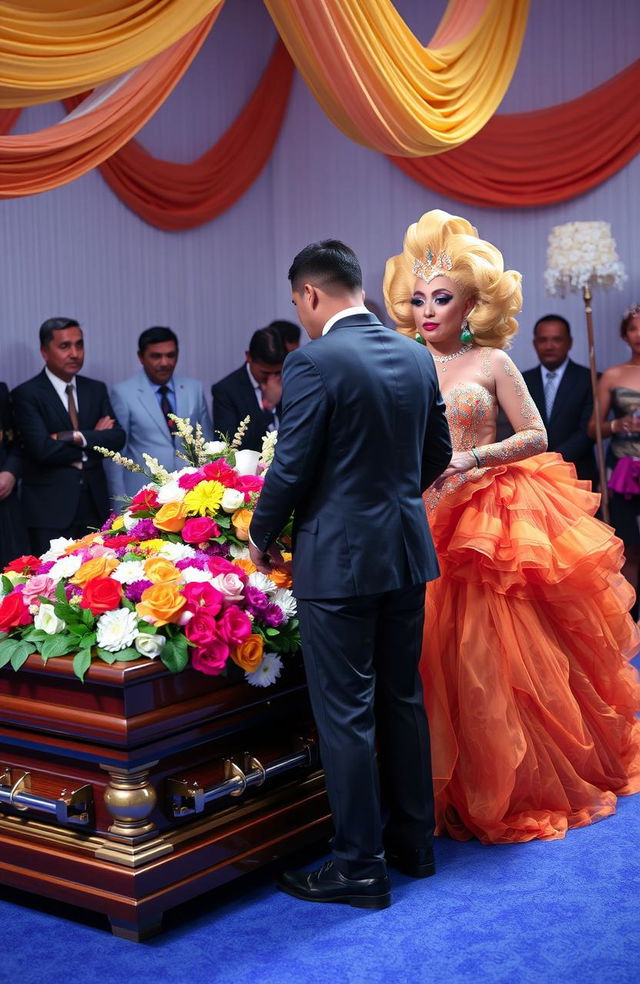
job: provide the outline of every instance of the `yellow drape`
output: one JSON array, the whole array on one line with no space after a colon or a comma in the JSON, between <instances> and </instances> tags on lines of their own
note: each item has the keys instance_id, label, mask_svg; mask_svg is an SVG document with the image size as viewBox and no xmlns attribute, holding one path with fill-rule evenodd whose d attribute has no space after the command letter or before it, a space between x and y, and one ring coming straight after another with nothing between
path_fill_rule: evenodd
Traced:
<instances>
[{"instance_id":1,"label":"yellow drape","mask_svg":"<svg viewBox=\"0 0 640 984\"><path fill-rule=\"evenodd\" d=\"M0 3L0 107L24 106L51 101L93 88L104 81L117 77L155 56L183 37L221 4L224 0L46 0L15 0Z\"/></svg>"},{"instance_id":2,"label":"yellow drape","mask_svg":"<svg viewBox=\"0 0 640 984\"><path fill-rule=\"evenodd\" d=\"M296 0L263 0L296 65L317 101L336 126L352 140L387 154L408 157L432 155L457 146L474 136L494 114L508 87L517 63L526 25L529 0L450 0L438 30L426 49L408 28L390 0Z\"/></svg>"}]
</instances>

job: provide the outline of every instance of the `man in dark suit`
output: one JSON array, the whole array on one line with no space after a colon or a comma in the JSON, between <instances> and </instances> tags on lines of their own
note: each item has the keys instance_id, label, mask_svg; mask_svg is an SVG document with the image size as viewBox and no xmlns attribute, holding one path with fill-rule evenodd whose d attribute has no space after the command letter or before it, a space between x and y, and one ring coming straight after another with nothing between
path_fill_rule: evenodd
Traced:
<instances>
[{"instance_id":1,"label":"man in dark suit","mask_svg":"<svg viewBox=\"0 0 640 984\"><path fill-rule=\"evenodd\" d=\"M29 552L28 536L23 521L21 507L18 497L16 484L21 472L21 460L15 438L15 431L12 408L8 388L4 382L0 382L0 571L12 560Z\"/></svg>"},{"instance_id":2,"label":"man in dark suit","mask_svg":"<svg viewBox=\"0 0 640 984\"><path fill-rule=\"evenodd\" d=\"M568 357L573 342L569 323L564 317L554 314L549 314L539 318L534 327L533 343L541 365L523 372L524 379L534 401L540 412L548 434L548 450L560 453L565 460L575 465L578 477L596 483L597 473L593 442L587 433L587 426L593 410L593 396L589 369L575 363Z\"/></svg>"},{"instance_id":3,"label":"man in dark suit","mask_svg":"<svg viewBox=\"0 0 640 984\"><path fill-rule=\"evenodd\" d=\"M216 383L212 386L213 408L213 419L215 431L232 438L242 420L250 415L250 422L240 447L244 449L261 450L263 437L267 432L278 428L280 405L282 364L287 354L279 331L276 327L270 326L254 332L247 351L245 364Z\"/></svg>"},{"instance_id":4,"label":"man in dark suit","mask_svg":"<svg viewBox=\"0 0 640 984\"><path fill-rule=\"evenodd\" d=\"M125 443L125 433L116 421L104 383L77 375L84 362L83 335L77 321L67 318L50 318L40 327L40 345L45 367L40 374L18 386L13 392L15 415L23 452L22 503L33 552L39 555L47 550L51 539L60 536L76 538L102 525L109 513L108 491L101 455L93 450L95 444L118 452Z\"/></svg>"},{"instance_id":5,"label":"man in dark suit","mask_svg":"<svg viewBox=\"0 0 640 984\"><path fill-rule=\"evenodd\" d=\"M391 900L385 859L418 878L433 874L433 806L429 735L418 668L423 628L425 583L439 573L421 494L444 470L452 457L450 439L432 358L425 348L385 327L365 307L358 259L345 244L330 240L307 247L294 259L289 275L299 319L313 341L286 357L283 384L283 412L277 447L250 529L252 561L265 573L276 556L274 540L294 512L294 592L298 600L304 660L335 829L332 859L315 872L286 872L278 884L285 892L307 900L383 909ZM383 836L380 792L388 817Z\"/></svg>"}]
</instances>

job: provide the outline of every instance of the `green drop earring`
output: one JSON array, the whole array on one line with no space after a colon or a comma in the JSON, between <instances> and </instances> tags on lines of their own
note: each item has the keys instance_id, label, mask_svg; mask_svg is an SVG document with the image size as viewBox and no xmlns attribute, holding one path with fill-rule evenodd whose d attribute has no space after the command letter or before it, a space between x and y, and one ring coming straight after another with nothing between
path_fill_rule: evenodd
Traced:
<instances>
[{"instance_id":1,"label":"green drop earring","mask_svg":"<svg viewBox=\"0 0 640 984\"><path fill-rule=\"evenodd\" d=\"M467 318L462 323L461 327L460 340L464 345L468 344L473 341L473 335L468 323Z\"/></svg>"}]
</instances>

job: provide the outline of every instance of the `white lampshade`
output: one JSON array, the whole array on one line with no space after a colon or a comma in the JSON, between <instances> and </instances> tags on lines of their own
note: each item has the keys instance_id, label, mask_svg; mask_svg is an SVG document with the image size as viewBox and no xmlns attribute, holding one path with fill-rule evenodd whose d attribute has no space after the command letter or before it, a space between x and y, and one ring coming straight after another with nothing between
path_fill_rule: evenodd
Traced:
<instances>
[{"instance_id":1,"label":"white lampshade","mask_svg":"<svg viewBox=\"0 0 640 984\"><path fill-rule=\"evenodd\" d=\"M547 268L544 275L546 290L551 295L564 295L567 289L576 292L586 287L621 288L626 278L625 269L618 256L609 223L601 221L579 221L553 227L548 237Z\"/></svg>"}]
</instances>

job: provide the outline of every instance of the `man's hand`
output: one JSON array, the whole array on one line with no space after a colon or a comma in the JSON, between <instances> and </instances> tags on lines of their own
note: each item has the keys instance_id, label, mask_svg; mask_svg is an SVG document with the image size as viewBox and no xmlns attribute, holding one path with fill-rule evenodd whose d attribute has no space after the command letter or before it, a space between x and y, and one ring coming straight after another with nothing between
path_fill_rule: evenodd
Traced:
<instances>
[{"instance_id":1,"label":"man's hand","mask_svg":"<svg viewBox=\"0 0 640 984\"><path fill-rule=\"evenodd\" d=\"M93 429L99 431L104 430L113 429L115 423L115 419L109 416L104 416L98 420Z\"/></svg>"},{"instance_id":2,"label":"man's hand","mask_svg":"<svg viewBox=\"0 0 640 984\"><path fill-rule=\"evenodd\" d=\"M16 483L16 478L10 471L2 471L0 474L0 501L6 499L12 492Z\"/></svg>"},{"instance_id":3,"label":"man's hand","mask_svg":"<svg viewBox=\"0 0 640 984\"><path fill-rule=\"evenodd\" d=\"M274 410L281 400L282 394L282 384L280 376L270 375L265 382L260 385L263 401L263 408L270 411Z\"/></svg>"},{"instance_id":4,"label":"man's hand","mask_svg":"<svg viewBox=\"0 0 640 984\"><path fill-rule=\"evenodd\" d=\"M259 571L268 576L273 569L287 569L288 566L283 557L279 549L273 544L269 547L267 552L263 552L250 541L249 546L250 559Z\"/></svg>"}]
</instances>

